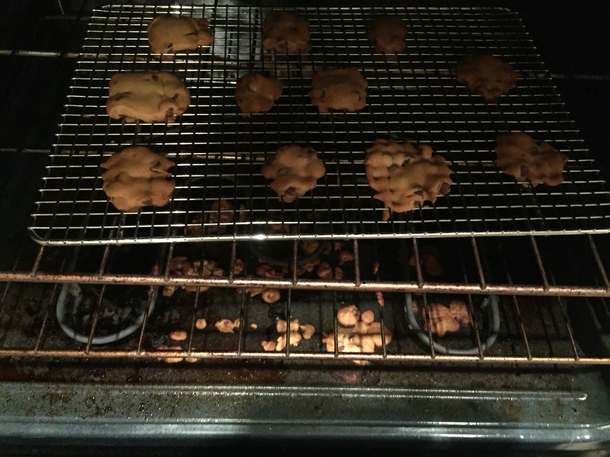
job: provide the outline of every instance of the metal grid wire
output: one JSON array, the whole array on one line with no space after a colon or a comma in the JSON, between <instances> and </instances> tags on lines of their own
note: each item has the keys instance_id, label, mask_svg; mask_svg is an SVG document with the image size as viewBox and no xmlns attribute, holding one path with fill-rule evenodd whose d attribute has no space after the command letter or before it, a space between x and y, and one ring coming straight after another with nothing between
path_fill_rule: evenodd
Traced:
<instances>
[{"instance_id":1,"label":"metal grid wire","mask_svg":"<svg viewBox=\"0 0 610 457\"><path fill-rule=\"evenodd\" d=\"M204 7L123 5L94 10L63 119L31 229L36 241L45 244L139 243L233 239L298 238L345 238L600 233L609 231L610 197L517 14L501 9L441 8L295 8L310 20L312 49L308 55L287 56L264 53L260 43L260 23L270 9L243 7ZM363 153L377 137L431 144L448 161L454 173L451 193L430 206L383 221L384 206L373 198L364 174ZM121 148L135 144L148 146L175 161L176 188L169 206L143 209L138 213L121 214L108 202L101 188L99 164ZM191 106L175 124L127 124L110 119L105 112L109 78L116 72L169 70L182 79L191 91ZM569 156L562 186L525 188L497 169L493 150L497 133L522 130L540 141L547 141ZM313 145L327 166L327 173L315 189L291 205L280 202L260 173L260 167L281 145L293 143ZM172 61L161 61L149 53L145 26L156 14L204 16L213 24L215 40L211 48L181 53ZM307 96L314 70L347 66L359 68L369 82L367 107L356 113L319 114ZM517 88L490 105L455 81L451 68L471 53L491 53L514 65L520 76ZM283 79L284 93L270 113L241 117L234 101L235 81L252 70ZM394 13L404 19L409 31L406 50L397 61L388 61L372 50L365 33L373 17ZM229 222L217 222L218 210L212 205L223 197L242 211ZM275 224L285 225L280 235L269 230Z\"/></svg>"},{"instance_id":2,"label":"metal grid wire","mask_svg":"<svg viewBox=\"0 0 610 457\"><path fill-rule=\"evenodd\" d=\"M169 265L174 253L183 244L177 243L147 246L144 257L157 256L144 270L135 272L116 271L107 264L123 250L131 249L131 245L108 245L95 247L75 247L74 258L81 261L69 260L73 250L62 247L36 246L29 242L23 243L14 263L0 272L0 281L33 283L172 286L176 287L271 288L299 290L331 290L347 292L394 292L485 295L492 294L528 296L599 297L610 297L610 255L606 238L588 235L571 237L565 241L562 237L533 237L489 238L497 246L490 248L486 239L472 237L440 239L433 240L442 245L445 252L459 252L464 254L448 263L458 265L465 259L472 273L468 278L460 275L448 278L424 277L421 266L426 256L419 253L430 241L413 238L405 247L396 246L387 252L387 258L401 258L403 263L411 254L417 270L410 278L382 277L366 277L367 271L358 253L377 240L352 240L356 261L352 276L321 278L317 276L285 275L281 278L232 274L239 250L247 249L260 258L281 258L284 265L294 272L303 261L302 240L272 242L232 241L218 258L228 262L223 274L211 276L201 271L193 271L186 274L157 268L161 265ZM184 244L192 252L215 250L216 243ZM500 259L504 262L498 275L488 270L490 259ZM378 257L380 263L385 264L387 259ZM508 276L504 271L513 271L512 276ZM387 242L407 241L394 239ZM514 253L518 257L508 260Z\"/></svg>"},{"instance_id":3,"label":"metal grid wire","mask_svg":"<svg viewBox=\"0 0 610 457\"><path fill-rule=\"evenodd\" d=\"M205 243L194 249L191 245L127 246L81 247L70 249L50 248L69 255L62 260L60 256L47 256L47 263L59 262L71 268L122 275L127 282L139 272L154 270L154 275L165 280L173 278L163 260L185 255L189 260L213 259L226 271L233 271L237 258L244 261L244 271L229 274L231 281L245 280L240 288L197 287L198 283L167 283L179 286L167 297L164 288L150 281L97 285L85 282L57 284L5 283L0 296L0 356L24 357L165 359L172 360L188 358L187 362L209 359L277 359L343 361L481 363L490 364L610 364L610 359L602 352L588 353L581 348L593 346L599 349L610 328L610 316L607 300L602 297L568 305L572 298L521 296L528 291L518 286L524 266L511 260L510 252L527 250L527 239L517 238L518 246L506 246L506 255L472 258L467 239L442 240L437 246L445 271L436 281L448 280L453 276L462 277L464 285L479 280L483 288L473 294L467 288L450 293L425 288L413 296L397 289L382 293L371 288L361 289L297 288L294 258L283 277L294 285L282 290L279 300L271 305L263 302L259 295L250 296L247 287L280 287L284 284L259 283L254 279L261 261L248 243ZM421 284L429 279L424 254L431 245L415 240L399 243L409 249L415 260L412 266L396 258L396 240L329 242L321 257L336 268L340 251L352 251L356 257L342 265L343 281L358 285L366 283L380 284L398 271L404 286L409 286L409 273ZM353 303L361 311L370 310L390 338L372 353L353 353L327 349L322 340L329 337L338 341L341 329L335 317L339 309ZM426 327L423 318L428 306L438 302L444 306L455 300L465 302L470 323L441 337ZM314 336L291 347L290 342L296 335L283 334L289 343L281 351L263 351L262 341L275 341L283 335L274 328L277 319L294 320L315 326ZM489 301L492 296L491 272L482 273L481 266L497 262L496 279L514 286L492 306ZM528 268L538 268L546 289L554 284L554 267L527 261ZM220 333L214 325L222 319L240 322L233 333ZM168 335L177 330L186 332L186 339L172 342ZM583 331L582 324L592 320L589 309L596 313L597 325ZM206 319L207 327L201 331L196 324L198 319ZM610 291L607 278L602 271L606 292ZM531 247L532 254L539 255L535 242ZM283 254L290 257L290 242ZM591 276L601 276L592 269ZM416 317L408 316L412 308Z\"/></svg>"}]
</instances>

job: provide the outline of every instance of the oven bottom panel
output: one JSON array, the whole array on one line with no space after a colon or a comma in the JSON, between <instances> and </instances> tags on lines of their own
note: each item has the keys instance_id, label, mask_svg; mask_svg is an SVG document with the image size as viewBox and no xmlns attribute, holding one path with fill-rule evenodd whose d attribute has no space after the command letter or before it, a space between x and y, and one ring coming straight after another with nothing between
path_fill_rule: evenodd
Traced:
<instances>
[{"instance_id":1,"label":"oven bottom panel","mask_svg":"<svg viewBox=\"0 0 610 457\"><path fill-rule=\"evenodd\" d=\"M218 441L247 436L278 441L291 439L346 441L362 439L423 442L427 440L442 446L466 438L471 442L502 442L530 448L596 449L605 443L609 403L601 376L591 371L546 369L534 372L512 373L500 369L474 373L470 370L417 368L390 370L339 368L333 371L323 367L290 365L212 366L205 370L171 369L158 370L142 366L121 367L101 365L94 370L68 367L58 368L51 365L36 368L63 378L63 382L2 383L0 437L27 438L64 444L85 440L91 445L110 439L117 445L126 443L159 444L176 439L196 441L204 438ZM81 376L81 382L69 383L71 374Z\"/></svg>"}]
</instances>

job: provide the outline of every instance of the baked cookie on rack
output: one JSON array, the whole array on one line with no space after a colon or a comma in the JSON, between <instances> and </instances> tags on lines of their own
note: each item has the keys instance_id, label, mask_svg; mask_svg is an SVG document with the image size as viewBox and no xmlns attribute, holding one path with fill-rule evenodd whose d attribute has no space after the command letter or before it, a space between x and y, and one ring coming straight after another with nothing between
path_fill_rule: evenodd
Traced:
<instances>
[{"instance_id":1,"label":"baked cookie on rack","mask_svg":"<svg viewBox=\"0 0 610 457\"><path fill-rule=\"evenodd\" d=\"M276 100L281 96L283 87L281 82L256 73L252 73L244 76L238 80L235 92L235 96L236 102L242 113L252 113L267 112L273 107Z\"/></svg>"},{"instance_id":2,"label":"baked cookie on rack","mask_svg":"<svg viewBox=\"0 0 610 457\"><path fill-rule=\"evenodd\" d=\"M174 122L177 117L185 112L190 102L190 93L181 80L171 73L167 72L137 72L135 73L118 73L113 75L109 84L109 98L106 104L106 109L109 116L114 119L123 119L129 123L139 120L145 122Z\"/></svg>"},{"instance_id":3,"label":"baked cookie on rack","mask_svg":"<svg viewBox=\"0 0 610 457\"><path fill-rule=\"evenodd\" d=\"M400 213L410 211L417 207L422 206L425 201L435 202L438 195L446 195L449 191L452 181L449 176L453 173L442 156L435 154L430 146L424 145L414 146L408 142L399 143L392 140L377 139L374 143L366 152L366 156L364 161L368 183L376 192L374 198L384 203L391 211Z\"/></svg>"},{"instance_id":4,"label":"baked cookie on rack","mask_svg":"<svg viewBox=\"0 0 610 457\"><path fill-rule=\"evenodd\" d=\"M279 147L274 157L270 158L261 170L263 176L267 179L271 180L269 187L277 193L280 198L287 203L291 203L315 187L318 179L322 178L326 171L323 161L317 157L317 153L312 147L302 147L295 144Z\"/></svg>"},{"instance_id":5,"label":"baked cookie on rack","mask_svg":"<svg viewBox=\"0 0 610 457\"><path fill-rule=\"evenodd\" d=\"M159 54L172 54L176 52L188 50L194 50L201 46L208 46L212 44L214 37L208 22L205 18L179 17L168 16L156 16L147 26L148 39L152 53ZM171 59L172 56L165 57Z\"/></svg>"},{"instance_id":6,"label":"baked cookie on rack","mask_svg":"<svg viewBox=\"0 0 610 457\"><path fill-rule=\"evenodd\" d=\"M518 76L512 66L491 55L475 55L466 58L455 67L456 78L458 82L465 83L473 93L483 96L486 101L490 102L496 100L500 96L507 93L516 86Z\"/></svg>"},{"instance_id":7,"label":"baked cookie on rack","mask_svg":"<svg viewBox=\"0 0 610 457\"><path fill-rule=\"evenodd\" d=\"M136 211L145 206L155 206L160 207L167 204L175 187L172 173L167 170L176 164L162 155L156 153L145 147L133 146L112 155L108 160L100 165L105 171L102 175L103 189L110 201L118 210L128 212Z\"/></svg>"},{"instance_id":8,"label":"baked cookie on rack","mask_svg":"<svg viewBox=\"0 0 610 457\"><path fill-rule=\"evenodd\" d=\"M320 70L315 73L312 79L312 88L309 93L310 98L313 105L317 106L320 113L325 113L331 110L345 110L349 112L357 111L363 108L366 104L368 82L356 68L343 68L339 69L334 69Z\"/></svg>"},{"instance_id":9,"label":"baked cookie on rack","mask_svg":"<svg viewBox=\"0 0 610 457\"><path fill-rule=\"evenodd\" d=\"M307 19L292 12L272 12L266 16L262 26L262 46L266 49L278 53L296 54L307 52L311 49L309 22Z\"/></svg>"},{"instance_id":10,"label":"baked cookie on rack","mask_svg":"<svg viewBox=\"0 0 610 457\"><path fill-rule=\"evenodd\" d=\"M370 26L368 33L368 38L377 52L388 54L398 54L404 51L406 44L407 28L402 19L396 16L384 16L374 20Z\"/></svg>"},{"instance_id":11,"label":"baked cookie on rack","mask_svg":"<svg viewBox=\"0 0 610 457\"><path fill-rule=\"evenodd\" d=\"M564 181L563 174L563 168L568 159L567 155L559 152L548 143L544 142L536 143L532 137L524 133L513 132L498 135L496 139L497 145L495 149L497 156L496 164L501 168L503 172L514 177L525 187L534 187L541 183L551 186L559 185Z\"/></svg>"}]
</instances>

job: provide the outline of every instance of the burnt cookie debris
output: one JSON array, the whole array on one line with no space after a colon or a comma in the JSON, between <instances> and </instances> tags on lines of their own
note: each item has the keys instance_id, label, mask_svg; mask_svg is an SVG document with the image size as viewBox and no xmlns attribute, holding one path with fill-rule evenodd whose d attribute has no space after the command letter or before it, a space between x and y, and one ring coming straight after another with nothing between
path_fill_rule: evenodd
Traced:
<instances>
[{"instance_id":1,"label":"burnt cookie debris","mask_svg":"<svg viewBox=\"0 0 610 457\"><path fill-rule=\"evenodd\" d=\"M436 303L428 304L422 311L423 329L427 332L429 327L431 333L442 337L447 333L458 332L462 326L470 325L472 322L466 303L456 300L452 300L449 307L442 304Z\"/></svg>"},{"instance_id":2,"label":"burnt cookie debris","mask_svg":"<svg viewBox=\"0 0 610 457\"><path fill-rule=\"evenodd\" d=\"M287 203L291 203L316 186L317 180L323 177L326 171L323 161L317 157L317 153L312 147L303 147L293 144L279 148L274 157L269 159L265 165L261 168L262 175L267 179L271 180L269 187L276 192L281 199Z\"/></svg>"},{"instance_id":3,"label":"burnt cookie debris","mask_svg":"<svg viewBox=\"0 0 610 457\"><path fill-rule=\"evenodd\" d=\"M136 211L145 206L166 206L175 187L172 173L168 171L175 163L161 155L156 153L145 147L136 146L127 148L120 152L114 154L100 166L107 170L102 174L103 190L117 210L128 212Z\"/></svg>"},{"instance_id":4,"label":"burnt cookie debris","mask_svg":"<svg viewBox=\"0 0 610 457\"><path fill-rule=\"evenodd\" d=\"M458 82L465 83L473 93L483 96L486 101L490 102L496 100L500 96L507 93L516 86L518 76L512 66L491 55L477 55L468 57L455 67L456 78Z\"/></svg>"},{"instance_id":5,"label":"burnt cookie debris","mask_svg":"<svg viewBox=\"0 0 610 457\"><path fill-rule=\"evenodd\" d=\"M407 28L402 19L396 16L386 16L375 19L370 26L367 37L376 51L385 54L398 54L404 51L406 47Z\"/></svg>"},{"instance_id":6,"label":"burnt cookie debris","mask_svg":"<svg viewBox=\"0 0 610 457\"><path fill-rule=\"evenodd\" d=\"M310 98L313 105L318 107L319 113L325 113L331 110L345 110L349 112L357 111L365 107L366 103L368 83L357 68L343 68L341 69L330 69L317 71L312 78L312 88L309 93Z\"/></svg>"},{"instance_id":7,"label":"burnt cookie debris","mask_svg":"<svg viewBox=\"0 0 610 457\"><path fill-rule=\"evenodd\" d=\"M309 22L306 18L290 12L273 12L266 16L262 26L262 46L266 49L278 53L296 54L307 52L311 49L310 37Z\"/></svg>"},{"instance_id":8,"label":"burnt cookie debris","mask_svg":"<svg viewBox=\"0 0 610 457\"><path fill-rule=\"evenodd\" d=\"M191 223L187 228L187 232L191 235L198 236L217 233L222 234L226 232L231 222L236 221L244 222L245 218L245 208L242 204L237 208L228 200L223 197L218 200L214 200L210 206L208 211L195 215Z\"/></svg>"},{"instance_id":9,"label":"burnt cookie debris","mask_svg":"<svg viewBox=\"0 0 610 457\"><path fill-rule=\"evenodd\" d=\"M244 75L238 80L235 92L235 96L236 102L242 113L247 114L251 113L268 112L274 105L276 100L282 95L283 84L275 79L266 77L256 73Z\"/></svg>"},{"instance_id":10,"label":"burnt cookie debris","mask_svg":"<svg viewBox=\"0 0 610 457\"><path fill-rule=\"evenodd\" d=\"M410 211L417 207L422 206L425 201L435 202L438 195L446 195L449 191L452 181L449 176L453 173L442 156L435 154L430 146L424 145L414 146L407 142L399 143L392 140L377 139L371 147L367 149L365 158L366 176L369 184L376 192L374 198L383 202L390 211L400 213Z\"/></svg>"},{"instance_id":11,"label":"burnt cookie debris","mask_svg":"<svg viewBox=\"0 0 610 457\"><path fill-rule=\"evenodd\" d=\"M109 98L106 104L106 109L109 116L114 119L123 119L129 123L139 120L145 122L174 122L178 116L183 114L189 106L190 100L190 92L181 81L170 72L138 72L136 73L118 73L112 76L109 85Z\"/></svg>"},{"instance_id":12,"label":"burnt cookie debris","mask_svg":"<svg viewBox=\"0 0 610 457\"><path fill-rule=\"evenodd\" d=\"M568 159L567 155L560 153L547 142L536 143L532 137L524 133L515 132L497 135L495 151L497 155L496 164L507 174L516 178L518 182L527 187L534 187L541 183L551 186L559 185L564 181L563 174L563 168Z\"/></svg>"},{"instance_id":13,"label":"burnt cookie debris","mask_svg":"<svg viewBox=\"0 0 610 457\"><path fill-rule=\"evenodd\" d=\"M166 16L156 16L147 26L148 39L152 53L159 54L172 54L176 52L188 50L194 50L201 46L208 46L212 44L214 37L208 22L205 18L179 17ZM173 56L167 56L170 60Z\"/></svg>"},{"instance_id":14,"label":"burnt cookie debris","mask_svg":"<svg viewBox=\"0 0 610 457\"><path fill-rule=\"evenodd\" d=\"M380 321L375 321L375 314L369 310L362 313L353 305L349 305L337 311L337 320L339 324L336 329L337 333L338 352L359 353L374 353L376 348L380 348L392 342L392 332L387 326L383 325L383 332ZM333 331L323 334L324 338L322 340L326 347L327 352L335 352L335 335ZM354 361L359 365L362 361Z\"/></svg>"},{"instance_id":15,"label":"burnt cookie debris","mask_svg":"<svg viewBox=\"0 0 610 457\"><path fill-rule=\"evenodd\" d=\"M224 270L215 261L206 259L196 260L191 261L185 256L174 256L169 260L168 270L170 275L187 276L212 277L221 277L225 275ZM163 296L167 297L171 297L177 289L181 288L189 292L203 292L208 290L210 286L196 286L184 285L180 286L174 285L168 285L163 287ZM207 325L206 319L198 319L195 326L199 329L204 329Z\"/></svg>"}]
</instances>

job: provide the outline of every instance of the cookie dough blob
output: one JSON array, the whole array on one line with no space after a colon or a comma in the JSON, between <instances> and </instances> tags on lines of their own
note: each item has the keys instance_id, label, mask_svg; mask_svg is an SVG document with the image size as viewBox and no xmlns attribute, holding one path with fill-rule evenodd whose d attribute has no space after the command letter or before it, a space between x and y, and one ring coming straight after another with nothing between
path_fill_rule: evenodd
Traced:
<instances>
[{"instance_id":1,"label":"cookie dough blob","mask_svg":"<svg viewBox=\"0 0 610 457\"><path fill-rule=\"evenodd\" d=\"M236 102L242 113L251 113L268 112L274 105L276 100L281 96L283 87L282 83L274 79L256 73L252 73L244 76L238 80L235 92L235 96Z\"/></svg>"},{"instance_id":2,"label":"cookie dough blob","mask_svg":"<svg viewBox=\"0 0 610 457\"><path fill-rule=\"evenodd\" d=\"M365 107L366 103L368 83L357 68L343 68L341 69L335 69L321 70L315 73L312 80L312 88L309 93L310 98L313 105L317 106L320 113L325 113L331 110L345 110L349 112L357 111Z\"/></svg>"},{"instance_id":3,"label":"cookie dough blob","mask_svg":"<svg viewBox=\"0 0 610 457\"><path fill-rule=\"evenodd\" d=\"M309 22L306 18L290 12L273 12L266 16L262 26L262 46L266 49L278 53L296 54L307 52L311 49Z\"/></svg>"},{"instance_id":4,"label":"cookie dough blob","mask_svg":"<svg viewBox=\"0 0 610 457\"><path fill-rule=\"evenodd\" d=\"M163 16L157 16L147 25L148 39L152 53L167 54L188 50L194 50L201 46L208 46L212 44L214 38L207 19L203 18Z\"/></svg>"},{"instance_id":5,"label":"cookie dough blob","mask_svg":"<svg viewBox=\"0 0 610 457\"><path fill-rule=\"evenodd\" d=\"M181 80L171 73L167 72L139 72L135 73L118 73L113 75L109 84L109 98L106 104L106 109L109 116L114 119L123 119L129 123L139 120L145 122L174 122L178 116L183 114L189 106L190 100L190 93Z\"/></svg>"},{"instance_id":6,"label":"cookie dough blob","mask_svg":"<svg viewBox=\"0 0 610 457\"><path fill-rule=\"evenodd\" d=\"M367 36L376 51L385 54L398 54L404 51L406 47L407 28L402 19L396 16L384 16L374 20L370 26Z\"/></svg>"},{"instance_id":7,"label":"cookie dough blob","mask_svg":"<svg viewBox=\"0 0 610 457\"><path fill-rule=\"evenodd\" d=\"M136 211L145 206L155 206L160 207L167 204L175 187L173 176L168 170L176 164L172 161L144 147L135 146L127 148L118 153L113 154L109 159L99 166L107 170L102 173L103 189L110 201L118 210L129 212Z\"/></svg>"},{"instance_id":8,"label":"cookie dough blob","mask_svg":"<svg viewBox=\"0 0 610 457\"><path fill-rule=\"evenodd\" d=\"M560 153L547 142L536 143L532 137L524 133L515 132L497 135L496 144L495 150L497 157L496 164L501 168L503 172L516 178L522 185L535 187L542 182L550 186L560 185L564 180L563 175L563 168L568 159L567 155Z\"/></svg>"},{"instance_id":9,"label":"cookie dough blob","mask_svg":"<svg viewBox=\"0 0 610 457\"><path fill-rule=\"evenodd\" d=\"M466 83L470 90L475 94L483 96L486 101L490 102L496 100L500 96L507 93L516 86L518 76L512 66L491 55L475 55L467 58L458 64L455 69L457 82Z\"/></svg>"},{"instance_id":10,"label":"cookie dough blob","mask_svg":"<svg viewBox=\"0 0 610 457\"><path fill-rule=\"evenodd\" d=\"M264 177L271 180L269 187L277 193L280 198L287 203L291 203L315 187L318 179L323 177L326 171L323 161L317 157L317 153L312 147L302 147L295 144L279 147L274 157L270 158L261 170Z\"/></svg>"},{"instance_id":11,"label":"cookie dough blob","mask_svg":"<svg viewBox=\"0 0 610 457\"><path fill-rule=\"evenodd\" d=\"M393 212L401 213L413 210L417 206L422 206L425 201L435 202L438 195L446 195L449 191L452 181L449 176L453 173L442 156L435 154L430 146L424 145L415 146L407 142L400 143L392 140L377 139L371 147L367 149L365 158L366 176L369 184L376 192L374 198L381 201Z\"/></svg>"}]
</instances>

